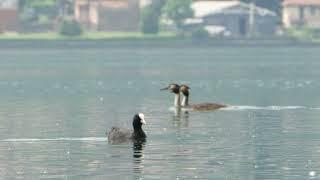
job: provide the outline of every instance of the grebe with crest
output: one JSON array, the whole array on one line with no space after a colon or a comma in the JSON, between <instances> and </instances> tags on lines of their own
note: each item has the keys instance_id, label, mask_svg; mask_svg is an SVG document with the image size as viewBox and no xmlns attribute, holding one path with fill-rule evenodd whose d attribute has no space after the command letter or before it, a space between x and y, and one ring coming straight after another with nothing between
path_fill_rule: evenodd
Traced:
<instances>
[{"instance_id":1,"label":"grebe with crest","mask_svg":"<svg viewBox=\"0 0 320 180\"><path fill-rule=\"evenodd\" d=\"M209 103L191 104L190 106L189 101L189 97L190 93L189 91L190 87L186 85L180 85L179 92L181 92L182 95L181 108L186 109L197 111L209 111L216 110L222 108L227 107L226 105L213 103Z\"/></svg>"},{"instance_id":2,"label":"grebe with crest","mask_svg":"<svg viewBox=\"0 0 320 180\"><path fill-rule=\"evenodd\" d=\"M180 102L181 104L180 99L180 86L178 84L172 83L170 84L166 87L162 89L159 90L168 90L175 95L174 104L174 105L176 108L180 108L181 105Z\"/></svg>"}]
</instances>

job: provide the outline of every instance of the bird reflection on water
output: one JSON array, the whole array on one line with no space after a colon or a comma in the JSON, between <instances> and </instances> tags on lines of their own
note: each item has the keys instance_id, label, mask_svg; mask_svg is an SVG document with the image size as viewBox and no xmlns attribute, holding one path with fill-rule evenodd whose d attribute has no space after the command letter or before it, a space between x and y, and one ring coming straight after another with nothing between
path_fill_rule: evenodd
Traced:
<instances>
[{"instance_id":1,"label":"bird reflection on water","mask_svg":"<svg viewBox=\"0 0 320 180\"><path fill-rule=\"evenodd\" d=\"M174 115L172 116L172 120L173 124L177 127L189 127L189 112L187 111L181 111L181 109L179 108L177 108Z\"/></svg>"},{"instance_id":2,"label":"bird reflection on water","mask_svg":"<svg viewBox=\"0 0 320 180\"><path fill-rule=\"evenodd\" d=\"M135 140L133 143L133 171L136 175L140 175L143 171L143 150L146 144L146 140L145 138L143 139Z\"/></svg>"}]
</instances>

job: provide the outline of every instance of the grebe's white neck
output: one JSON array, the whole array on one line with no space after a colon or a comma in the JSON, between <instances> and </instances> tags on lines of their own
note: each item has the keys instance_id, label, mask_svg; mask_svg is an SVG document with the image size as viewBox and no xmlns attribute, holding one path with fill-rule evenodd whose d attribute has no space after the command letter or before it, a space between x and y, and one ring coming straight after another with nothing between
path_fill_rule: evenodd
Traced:
<instances>
[{"instance_id":1,"label":"grebe's white neck","mask_svg":"<svg viewBox=\"0 0 320 180\"><path fill-rule=\"evenodd\" d=\"M188 99L189 101L189 97L184 95L183 96L181 104L182 107L187 106L189 106Z\"/></svg>"},{"instance_id":2,"label":"grebe's white neck","mask_svg":"<svg viewBox=\"0 0 320 180\"><path fill-rule=\"evenodd\" d=\"M174 105L176 107L180 107L180 94L178 93L179 94L175 94Z\"/></svg>"}]
</instances>

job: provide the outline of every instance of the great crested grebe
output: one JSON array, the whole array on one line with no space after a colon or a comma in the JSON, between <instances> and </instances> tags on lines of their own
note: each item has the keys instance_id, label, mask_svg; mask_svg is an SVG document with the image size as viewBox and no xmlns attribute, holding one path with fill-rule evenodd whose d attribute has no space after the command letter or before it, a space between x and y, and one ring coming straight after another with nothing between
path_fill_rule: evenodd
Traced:
<instances>
[{"instance_id":1,"label":"great crested grebe","mask_svg":"<svg viewBox=\"0 0 320 180\"><path fill-rule=\"evenodd\" d=\"M173 93L175 94L174 105L175 107L179 107L181 106L180 103L180 86L178 84L172 83L167 87L159 90L169 90Z\"/></svg>"},{"instance_id":2,"label":"great crested grebe","mask_svg":"<svg viewBox=\"0 0 320 180\"><path fill-rule=\"evenodd\" d=\"M226 107L228 106L220 104L212 103L208 103L194 104L190 105L189 102L189 89L191 88L186 85L180 85L179 91L182 93L183 97L181 103L181 107L184 109L188 109L198 111L210 111Z\"/></svg>"},{"instance_id":3,"label":"great crested grebe","mask_svg":"<svg viewBox=\"0 0 320 180\"><path fill-rule=\"evenodd\" d=\"M110 131L111 132L106 132L106 134L108 137L108 141L113 144L116 144L130 141L131 140L134 142L142 140L142 141L145 140L146 136L145 132L142 129L142 125L145 124L146 124L146 122L144 118L144 114L143 113L139 113L139 114L134 115L133 120L133 124L132 122L133 127L133 131L128 129L122 129L118 127L112 127Z\"/></svg>"}]
</instances>

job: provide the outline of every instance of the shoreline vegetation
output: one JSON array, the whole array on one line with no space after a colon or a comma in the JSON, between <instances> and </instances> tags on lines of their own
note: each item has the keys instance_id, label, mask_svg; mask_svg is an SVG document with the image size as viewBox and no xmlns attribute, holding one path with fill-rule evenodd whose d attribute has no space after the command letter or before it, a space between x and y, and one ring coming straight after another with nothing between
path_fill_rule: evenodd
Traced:
<instances>
[{"instance_id":1,"label":"shoreline vegetation","mask_svg":"<svg viewBox=\"0 0 320 180\"><path fill-rule=\"evenodd\" d=\"M288 36L293 37L300 41L307 41L316 43L320 44L320 29L315 29L303 27L299 28L292 28L287 30L287 32Z\"/></svg>"},{"instance_id":2,"label":"shoreline vegetation","mask_svg":"<svg viewBox=\"0 0 320 180\"><path fill-rule=\"evenodd\" d=\"M42 33L26 34L8 33L0 34L0 48L4 48L8 47L11 48L18 47L16 48L41 47L59 47L57 46L66 47L94 47L94 48L110 46L141 46L143 47L148 46L163 47L186 46L244 46L272 46L276 45L283 46L285 45L290 46L299 46L301 45L320 46L320 37L314 35L307 30L289 30L288 35L282 36L259 37L245 38L246 37L238 38L228 38L224 37L204 38L180 37L173 33L168 32L164 32L154 35L148 35L138 32L87 32L80 36L71 37L69 36L63 36L57 33Z\"/></svg>"},{"instance_id":3,"label":"shoreline vegetation","mask_svg":"<svg viewBox=\"0 0 320 180\"><path fill-rule=\"evenodd\" d=\"M58 33L54 32L49 32L47 33L15 33L6 33L0 34L0 41L3 40L94 40L115 39L138 39L159 38L172 38L176 36L174 33L166 32L162 32L158 34L152 35L154 34L147 35L149 34L145 34L138 32L86 32L79 36L64 36Z\"/></svg>"}]
</instances>

